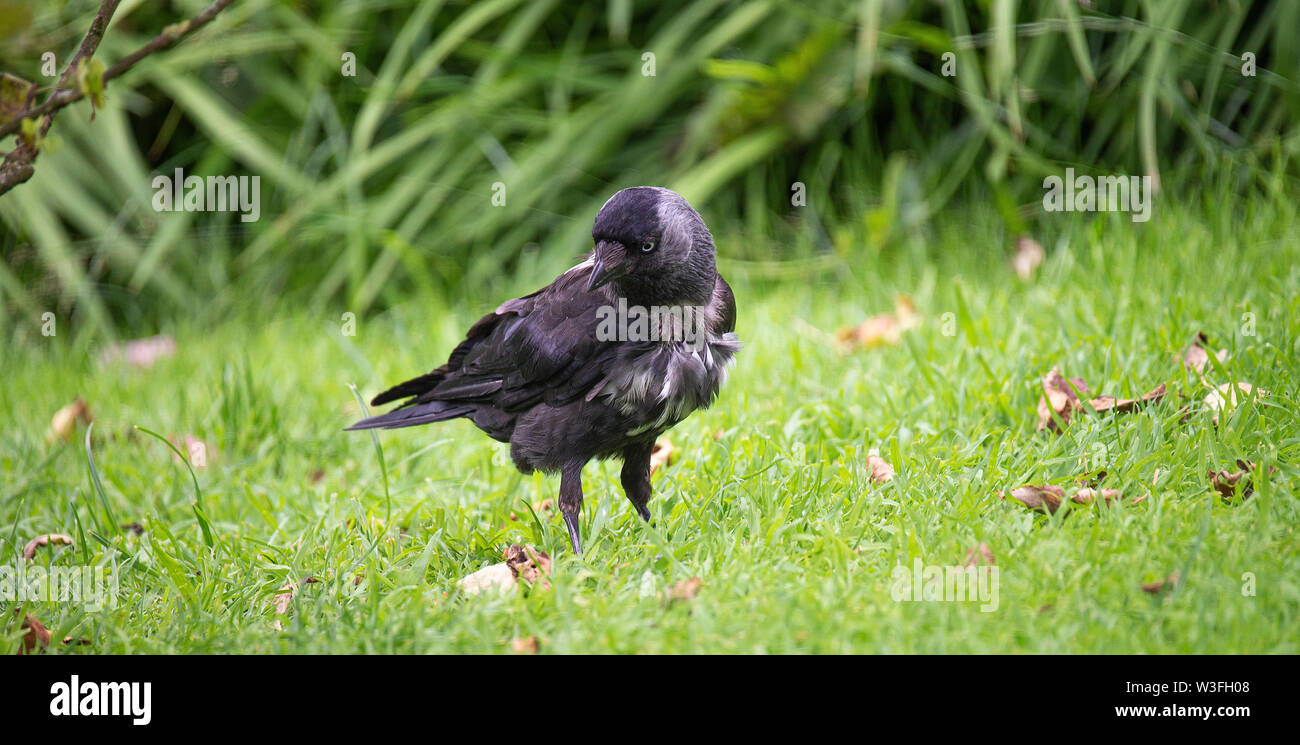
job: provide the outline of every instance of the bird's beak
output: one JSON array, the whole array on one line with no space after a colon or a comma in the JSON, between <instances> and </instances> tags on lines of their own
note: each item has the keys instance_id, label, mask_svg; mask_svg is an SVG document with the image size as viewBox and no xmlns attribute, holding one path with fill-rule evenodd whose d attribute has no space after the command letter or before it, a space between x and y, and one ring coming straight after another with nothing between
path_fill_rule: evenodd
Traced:
<instances>
[{"instance_id":1,"label":"bird's beak","mask_svg":"<svg viewBox=\"0 0 1300 745\"><path fill-rule=\"evenodd\" d=\"M593 266L587 288L589 292L621 277L627 272L623 262L624 256L624 250L620 243L610 241L600 241L595 248L593 256Z\"/></svg>"}]
</instances>

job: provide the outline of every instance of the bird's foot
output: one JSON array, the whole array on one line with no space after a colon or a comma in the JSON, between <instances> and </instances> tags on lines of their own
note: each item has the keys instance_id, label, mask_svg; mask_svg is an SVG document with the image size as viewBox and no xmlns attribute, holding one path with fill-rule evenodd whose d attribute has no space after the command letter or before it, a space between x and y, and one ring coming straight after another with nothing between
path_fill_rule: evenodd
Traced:
<instances>
[{"instance_id":1,"label":"bird's foot","mask_svg":"<svg viewBox=\"0 0 1300 745\"><path fill-rule=\"evenodd\" d=\"M579 556L582 552L581 547L580 532L578 520L578 515L565 512L563 515L568 531L574 553Z\"/></svg>"}]
</instances>

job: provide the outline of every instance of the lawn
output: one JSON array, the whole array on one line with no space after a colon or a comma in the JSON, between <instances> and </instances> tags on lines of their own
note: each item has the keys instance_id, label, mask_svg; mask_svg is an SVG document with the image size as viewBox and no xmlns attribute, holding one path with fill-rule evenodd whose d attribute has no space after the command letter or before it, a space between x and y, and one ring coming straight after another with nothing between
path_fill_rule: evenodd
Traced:
<instances>
[{"instance_id":1,"label":"lawn","mask_svg":"<svg viewBox=\"0 0 1300 745\"><path fill-rule=\"evenodd\" d=\"M1176 653L1300 652L1300 506L1296 499L1300 427L1295 399L1300 348L1300 273L1295 198L1242 198L1212 190L1201 198L1161 200L1146 224L1121 215L1053 214L1038 276L1022 281L1007 264L1012 241L987 209L952 210L925 232L787 262L728 262L728 246L754 237L719 231L721 268L736 290L744 348L718 403L669 432L679 457L654 475L653 527L639 521L619 489L617 464L589 464L582 524L586 554L573 557L558 513L540 507L557 496L558 478L517 474L506 451L465 422L379 433L382 461L369 433L342 432L361 412L349 383L364 397L440 363L471 322L510 295L537 289L564 266L529 263L494 284L443 300L423 297L355 318L355 336L343 334L345 307L316 307L272 298L196 299L196 316L160 330L176 339L176 353L146 369L100 360L106 343L80 344L30 328L8 329L0 410L0 550L13 566L29 538L68 533L74 545L37 549L35 565L117 565L117 605L94 612L74 603L28 602L22 608L51 628L57 653L510 652L531 636L541 652ZM979 602L899 602L891 594L894 567L957 565L982 542L998 567L998 606L984 613ZM1166 383L1170 395L1133 413L1077 413L1061 434L1036 431L1041 380L1052 367L1086 380L1090 391L1131 398ZM469 596L457 588L461 577L496 562L510 544L532 544L555 559L549 585ZM1122 498L1041 514L1000 496L1023 484L1072 485L1080 474L1101 469ZM899 293L911 297L921 321L896 344L843 353L833 341L835 331L891 309ZM1240 459L1257 462L1254 495L1224 500L1211 489L1206 473ZM82 425L69 443L47 442L52 414L80 395L93 413L89 462ZM1202 403L1212 385L1236 381L1268 391L1214 417ZM205 442L207 465L193 473L146 430ZM1229 356L1198 376L1178 360L1199 331ZM865 458L876 451L897 470L892 482L874 484ZM9 612L0 651L17 650L24 632ZM297 590L277 614L276 595L291 581ZM215 317L198 312L210 301L235 309ZM1178 574L1155 594L1140 586Z\"/></svg>"}]
</instances>

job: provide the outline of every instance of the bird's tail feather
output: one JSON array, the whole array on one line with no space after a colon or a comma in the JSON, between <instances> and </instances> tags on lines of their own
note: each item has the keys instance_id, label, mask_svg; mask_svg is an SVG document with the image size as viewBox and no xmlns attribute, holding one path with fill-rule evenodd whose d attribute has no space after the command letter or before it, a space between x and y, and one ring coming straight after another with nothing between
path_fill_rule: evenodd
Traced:
<instances>
[{"instance_id":1,"label":"bird's tail feather","mask_svg":"<svg viewBox=\"0 0 1300 745\"><path fill-rule=\"evenodd\" d=\"M347 428L346 431L380 428L389 429L414 426L457 418L471 413L472 409L466 406L440 401L426 403L399 408L390 412L364 419Z\"/></svg>"}]
</instances>

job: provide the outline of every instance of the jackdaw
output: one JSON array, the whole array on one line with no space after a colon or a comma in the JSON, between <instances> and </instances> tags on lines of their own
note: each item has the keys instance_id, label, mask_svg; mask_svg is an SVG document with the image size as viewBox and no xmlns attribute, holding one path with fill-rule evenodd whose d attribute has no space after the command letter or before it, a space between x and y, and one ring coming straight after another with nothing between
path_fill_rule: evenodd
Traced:
<instances>
[{"instance_id":1,"label":"jackdaw","mask_svg":"<svg viewBox=\"0 0 1300 745\"><path fill-rule=\"evenodd\" d=\"M509 443L514 464L525 475L536 470L561 473L559 504L576 554L581 552L579 521L582 499L581 469L591 459L622 458L621 482L626 496L642 519L650 520L650 456L657 437L697 409L708 407L716 397L740 344L735 334L736 309L733 292L716 269L714 240L701 217L682 196L665 188L641 186L618 191L598 210L592 232L595 247L585 260L536 293L505 302L474 324L443 366L376 395L372 406L408 399L393 411L360 421L347 429L400 428L465 417L494 439Z\"/></svg>"}]
</instances>

